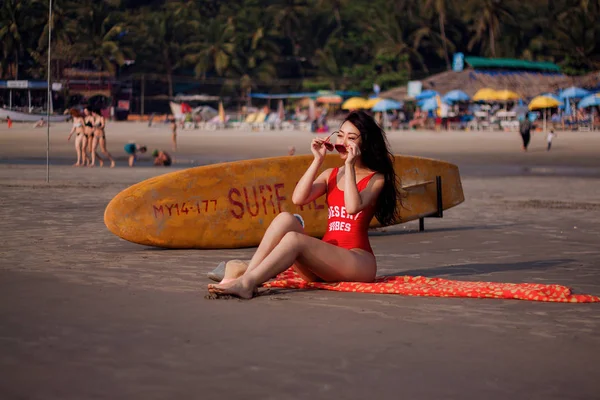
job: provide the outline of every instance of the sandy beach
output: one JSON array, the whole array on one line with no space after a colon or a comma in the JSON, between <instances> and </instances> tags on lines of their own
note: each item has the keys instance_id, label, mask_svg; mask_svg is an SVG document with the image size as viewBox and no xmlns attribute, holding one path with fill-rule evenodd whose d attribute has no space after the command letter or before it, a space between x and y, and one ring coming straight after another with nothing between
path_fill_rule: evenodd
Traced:
<instances>
[{"instance_id":1,"label":"sandy beach","mask_svg":"<svg viewBox=\"0 0 600 400\"><path fill-rule=\"evenodd\" d=\"M171 170L218 162L283 155L294 145L298 154L308 154L311 132L179 130L178 151L172 152L168 125L149 127L142 123L107 123L108 149L117 158L117 168L74 168L74 143L66 141L71 124L52 124L50 183L45 183L46 128L33 129L30 124L0 125L0 326L0 399L154 399L197 398L330 399L334 398L481 399L596 399L600 390L600 304L552 304L511 300L425 298L316 291L276 291L249 301L205 301L207 274L221 260L250 257L254 249L210 250L166 250L141 246L114 237L103 225L103 210L114 195L132 184ZM421 275L471 281L554 283L569 286L577 293L600 295L600 132L559 132L549 153L543 133L534 133L529 152L523 153L518 132L456 132L402 131L387 133L395 153L431 157L456 163L460 168L466 201L437 219L426 220L426 232L419 232L416 222L386 228L369 235L381 274ZM123 145L130 141L169 151L176 160L172 169L150 167L151 155L144 156L136 169L127 167Z\"/></svg>"}]
</instances>

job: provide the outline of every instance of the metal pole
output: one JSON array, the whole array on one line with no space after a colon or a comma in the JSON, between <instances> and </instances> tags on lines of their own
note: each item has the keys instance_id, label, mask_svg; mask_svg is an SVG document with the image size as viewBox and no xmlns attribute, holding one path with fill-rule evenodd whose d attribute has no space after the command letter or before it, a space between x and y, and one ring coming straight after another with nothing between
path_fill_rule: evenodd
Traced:
<instances>
[{"instance_id":1,"label":"metal pole","mask_svg":"<svg viewBox=\"0 0 600 400\"><path fill-rule=\"evenodd\" d=\"M47 129L46 168L46 182L49 183L49 157L50 135L50 115L51 93L51 43L52 21L52 0L49 0L49 20L48 25L49 29L48 50L47 82L47 93L48 97L47 108Z\"/></svg>"},{"instance_id":2,"label":"metal pole","mask_svg":"<svg viewBox=\"0 0 600 400\"><path fill-rule=\"evenodd\" d=\"M145 76L146 75L142 74L141 83L141 115L144 116L144 112L145 94Z\"/></svg>"}]
</instances>

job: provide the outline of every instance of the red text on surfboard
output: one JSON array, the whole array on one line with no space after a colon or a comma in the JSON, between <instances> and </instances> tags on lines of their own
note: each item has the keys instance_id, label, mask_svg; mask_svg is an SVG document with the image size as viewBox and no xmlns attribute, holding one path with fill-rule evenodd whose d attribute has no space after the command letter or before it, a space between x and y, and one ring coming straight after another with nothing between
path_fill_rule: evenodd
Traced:
<instances>
[{"instance_id":1,"label":"red text on surfboard","mask_svg":"<svg viewBox=\"0 0 600 400\"><path fill-rule=\"evenodd\" d=\"M247 212L252 217L258 216L261 212L265 215L271 214L275 215L282 211L282 203L288 198L282 194L285 185L282 183L277 183L272 186L270 185L261 185L239 188L234 187L229 190L228 197L231 206L230 211L231 215L237 219L242 219Z\"/></svg>"},{"instance_id":2,"label":"red text on surfboard","mask_svg":"<svg viewBox=\"0 0 600 400\"><path fill-rule=\"evenodd\" d=\"M152 205L155 218L164 217L184 216L192 214L199 214L217 210L217 200L203 200L203 201L175 203L156 205Z\"/></svg>"},{"instance_id":3,"label":"red text on surfboard","mask_svg":"<svg viewBox=\"0 0 600 400\"><path fill-rule=\"evenodd\" d=\"M269 215L276 215L286 210L283 206L288 197L284 193L285 183L277 183L273 185L260 185L238 188L234 187L229 190L228 197L230 204L230 212L233 217L237 219L241 219L245 216L256 217L260 215L268 216ZM317 210L324 209L325 206L314 201L312 203L304 206L297 206L302 212L306 206L310 210L314 209Z\"/></svg>"}]
</instances>

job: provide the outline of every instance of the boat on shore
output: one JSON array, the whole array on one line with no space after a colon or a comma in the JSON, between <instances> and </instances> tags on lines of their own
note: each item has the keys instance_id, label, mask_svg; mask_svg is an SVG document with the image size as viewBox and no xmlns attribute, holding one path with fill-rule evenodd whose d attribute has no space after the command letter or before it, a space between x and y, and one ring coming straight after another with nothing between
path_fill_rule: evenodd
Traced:
<instances>
[{"instance_id":1,"label":"boat on shore","mask_svg":"<svg viewBox=\"0 0 600 400\"><path fill-rule=\"evenodd\" d=\"M6 109L0 107L0 120L5 120L9 117L14 122L36 122L42 119L47 122L48 116L44 113L29 113ZM64 122L71 116L69 115L61 115L51 114L49 117L51 123Z\"/></svg>"}]
</instances>

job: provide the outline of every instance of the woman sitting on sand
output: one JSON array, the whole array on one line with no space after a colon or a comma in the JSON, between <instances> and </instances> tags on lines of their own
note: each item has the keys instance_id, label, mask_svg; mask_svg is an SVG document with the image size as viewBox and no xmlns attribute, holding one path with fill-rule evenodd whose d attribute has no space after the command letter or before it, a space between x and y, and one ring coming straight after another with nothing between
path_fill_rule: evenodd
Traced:
<instances>
[{"instance_id":1,"label":"woman sitting on sand","mask_svg":"<svg viewBox=\"0 0 600 400\"><path fill-rule=\"evenodd\" d=\"M86 151L87 145L87 138L84 134L84 121L82 115L75 109L71 109L70 112L73 121L73 125L67 140L70 141L73 134L76 134L75 145L76 152L77 156L77 161L73 166L85 166L87 162L87 155Z\"/></svg>"},{"instance_id":2,"label":"woman sitting on sand","mask_svg":"<svg viewBox=\"0 0 600 400\"><path fill-rule=\"evenodd\" d=\"M97 148L99 144L101 151L105 156L111 163L110 167L112 168L115 166L115 162L111 155L107 150L106 146L105 127L105 118L101 114L100 110L93 110L92 114L94 118L94 129L92 149L92 166L96 165L95 164L95 158L98 157L100 161L100 166L104 165L103 164L103 160L97 155Z\"/></svg>"},{"instance_id":3,"label":"woman sitting on sand","mask_svg":"<svg viewBox=\"0 0 600 400\"><path fill-rule=\"evenodd\" d=\"M267 230L258 248L243 274L235 279L225 279L218 284L209 284L208 291L215 295L231 295L248 299L252 297L260 285L292 266L305 280L333 282L343 281L372 282L376 275L377 265L367 234L370 221L374 215L383 226L393 223L398 216L397 203L399 196L398 184L393 164L393 157L390 153L384 133L371 117L362 111L349 113L339 130L335 147L344 163L343 167L328 169L316 176L328 150L334 150L328 139L313 139L311 145L314 160L295 188L292 198L295 205L305 205L326 194L329 213L327 231L322 241L304 234L300 221L292 214L284 212L276 217Z\"/></svg>"}]
</instances>

